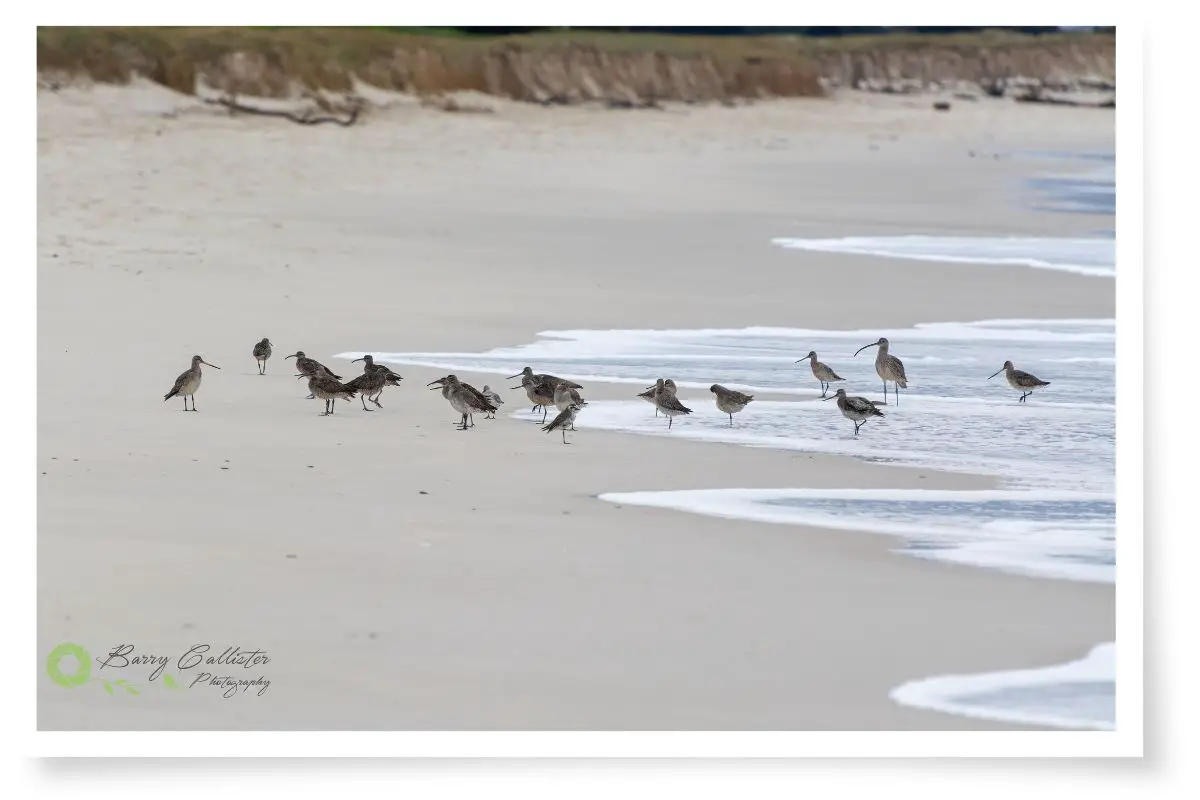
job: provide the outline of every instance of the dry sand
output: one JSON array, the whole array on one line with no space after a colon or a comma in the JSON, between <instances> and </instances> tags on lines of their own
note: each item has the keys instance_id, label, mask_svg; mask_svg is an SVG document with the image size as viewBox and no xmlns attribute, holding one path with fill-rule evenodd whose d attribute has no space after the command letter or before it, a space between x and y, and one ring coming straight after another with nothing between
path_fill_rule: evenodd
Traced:
<instances>
[{"instance_id":1,"label":"dry sand","mask_svg":"<svg viewBox=\"0 0 1200 800\"><path fill-rule=\"evenodd\" d=\"M1028 211L1014 191L1012 148L1112 148L1113 112L977 102L937 115L923 99L862 98L636 112L496 105L494 114L448 114L399 103L350 130L226 116L151 86L39 93L38 651L70 639L96 650L123 643L172 659L196 642L268 651L270 664L238 674L272 681L262 697L146 687L139 697L109 697L95 685L65 691L40 674L38 710L41 729L967 729L1012 727L897 707L886 693L910 678L1061 663L1114 636L1113 587L1022 578L900 557L887 537L723 520L598 502L599 492L741 486L981 488L991 479L878 466L841 458L589 431L582 414L573 447L505 415L459 434L447 404L423 385L439 373L411 368L372 415L352 403L323 419L282 355L301 348L349 377L359 368L331 358L351 350L474 351L531 341L538 330L587 327L894 326L949 319L1114 316L1113 281L1023 268L926 264L847 256L829 258L771 247L771 237L930 232L1076 234L1096 228L1093 219ZM196 415L160 398L196 352L223 369L206 371ZM277 344L265 378L258 376L249 350L264 335ZM588 397L625 397L630 387L593 385ZM463 375L477 384L510 385L492 376Z\"/></svg>"}]
</instances>

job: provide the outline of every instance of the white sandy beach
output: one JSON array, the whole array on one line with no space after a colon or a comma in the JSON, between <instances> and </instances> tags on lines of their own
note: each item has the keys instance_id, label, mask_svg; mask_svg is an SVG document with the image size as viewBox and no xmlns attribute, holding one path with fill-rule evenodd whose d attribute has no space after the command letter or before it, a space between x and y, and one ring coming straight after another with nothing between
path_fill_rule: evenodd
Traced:
<instances>
[{"instance_id":1,"label":"white sandy beach","mask_svg":"<svg viewBox=\"0 0 1200 800\"><path fill-rule=\"evenodd\" d=\"M920 677L1060 665L1115 637L1113 586L1026 578L898 556L891 537L727 520L600 502L598 493L728 487L990 489L993 478L868 464L849 458L590 431L583 412L571 445L507 414L523 406L514 381L462 372L463 380L500 387L508 402L499 418L458 433L453 410L424 384L445 372L407 367L376 413L363 413L357 400L324 419L283 356L300 348L348 378L360 368L332 357L350 351L475 351L532 341L540 330L778 326L849 329L1004 318L1113 318L1113 280L1014 266L944 264L786 251L772 237L929 233L1081 236L1095 226L1086 216L1039 214L1019 202L1006 154L1016 149L1113 149L1113 112L980 101L937 115L925 99L877 97L631 112L494 104L496 114L452 114L399 103L348 129L228 116L150 85L38 93L38 653L72 640L93 650L132 642L141 653L176 656L198 642L268 652L266 693L222 699L216 689L111 698L95 685L63 690L39 672L40 729L1003 729L1017 726L903 708L887 698L895 686ZM194 415L162 397L195 352L222 369L205 371ZM257 376L251 346L266 335L277 345L265 377ZM629 385L587 384L588 399L628 398Z\"/></svg>"}]
</instances>

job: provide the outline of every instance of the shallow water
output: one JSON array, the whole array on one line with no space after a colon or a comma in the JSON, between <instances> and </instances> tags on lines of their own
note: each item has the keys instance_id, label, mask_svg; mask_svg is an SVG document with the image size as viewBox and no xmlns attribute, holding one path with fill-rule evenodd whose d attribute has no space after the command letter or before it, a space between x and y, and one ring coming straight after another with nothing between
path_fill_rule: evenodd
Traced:
<instances>
[{"instance_id":1,"label":"shallow water","mask_svg":"<svg viewBox=\"0 0 1200 800\"><path fill-rule=\"evenodd\" d=\"M535 342L478 353L378 353L377 361L510 376L527 365L583 383L601 381L630 384L630 401L592 401L578 416L579 441L589 428L854 456L864 460L997 476L1004 488L980 492L901 490L729 489L601 494L602 500L741 519L883 533L901 537L900 553L1042 578L1115 583L1115 324L1113 320L990 320L919 325L909 329L838 331L779 328L680 330L577 330L541 332ZM1105 642L1075 663L1029 670L931 678L902 685L890 694L897 703L987 719L1069 728L1113 728L1115 716L1115 645ZM1114 278L1115 242L1111 228L1087 238L887 236L772 240L789 249L947 262L1013 264ZM882 335L905 364L909 385L897 399L890 389L884 418L870 420L857 437L833 402L803 402L820 394L807 362L794 363L811 349L846 380L833 386L879 401L884 389L873 368L874 348L854 358L853 351ZM1095 165L1090 171L1042 175L1026 183L1037 209L1103 215L1116 209L1112 155L1076 154ZM635 395L661 376L676 380L680 398L694 412L670 425ZM796 400L757 399L732 421L716 409L707 387L714 382L752 393L796 396ZM1021 404L1001 375L988 379L1007 360L1050 383ZM523 393L508 391L513 406L524 407ZM526 407L510 416L538 420Z\"/></svg>"},{"instance_id":2,"label":"shallow water","mask_svg":"<svg viewBox=\"0 0 1200 800\"><path fill-rule=\"evenodd\" d=\"M846 253L915 260L965 263L1007 264L1063 271L1092 276L1115 277L1115 242L1109 235L1090 238L983 237L908 235L904 236L869 236L807 239L803 238L779 238L772 240L774 244L786 248L831 253Z\"/></svg>"},{"instance_id":3,"label":"shallow water","mask_svg":"<svg viewBox=\"0 0 1200 800\"><path fill-rule=\"evenodd\" d=\"M892 531L919 509L919 525L932 526L940 518L959 535L959 548L973 547L1003 524L1033 541L1069 531L1073 540L1090 541L1079 556L1091 564L1113 564L1115 469L1115 328L1112 320L1004 321L921 325L908 330L826 331L795 329L546 331L533 343L472 354L376 353L377 361L511 375L527 365L585 383L602 380L630 383L629 401L592 401L579 415L576 427L672 436L761 447L850 455L870 461L998 476L1012 493L1003 509L972 501L907 507L892 497L863 492L817 501L811 497L789 509L791 522L821 524L830 516L853 520L855 528ZM882 384L874 372L872 347L854 358L854 350L882 334L890 338L892 353L903 359L910 382L897 403L891 391L884 418L868 422L857 437L833 402L800 402L820 395L807 361L793 363L812 348L843 377L848 392L882 400ZM680 399L695 412L671 424L635 395L659 376L671 376L678 382ZM731 421L716 409L708 388L715 378L730 388L798 396L796 401L758 399ZM1052 383L1022 403L1001 376L988 380L1006 359ZM1040 500L1025 506L1016 490L1080 491L1096 497L1082 504L1064 500ZM1016 551L992 566L1035 574L1045 572L1045 554L1032 547L1026 564ZM919 556L961 561L952 537L943 537L937 551L923 550ZM1105 571L1087 570L1085 580L1110 580ZM526 406L511 416L540 420ZM520 392L507 392L516 407Z\"/></svg>"},{"instance_id":4,"label":"shallow water","mask_svg":"<svg viewBox=\"0 0 1200 800\"><path fill-rule=\"evenodd\" d=\"M785 248L818 252L869 255L890 258L970 264L975 263L1018 265L1102 277L1115 277L1116 261L1115 230L1103 227L1088 237L966 236L938 236L917 234L900 236L853 236L837 238L807 238L781 237L772 240L773 244ZM1061 171L1041 173L1022 181L1027 205L1036 210L1057 213L1076 213L1111 217L1116 211L1115 158L1112 153L1066 153L1046 151L1029 151L1012 154L1015 158L1027 161L1052 161L1061 167Z\"/></svg>"},{"instance_id":5,"label":"shallow water","mask_svg":"<svg viewBox=\"0 0 1200 800\"><path fill-rule=\"evenodd\" d=\"M1105 643L1098 646L1081 659L1065 664L1036 669L967 675L940 676L906 683L893 690L890 695L895 702L914 707L993 720L1065 728L1112 730L1115 726L1115 684L1116 656L1114 643Z\"/></svg>"},{"instance_id":6,"label":"shallow water","mask_svg":"<svg viewBox=\"0 0 1200 800\"><path fill-rule=\"evenodd\" d=\"M904 555L1046 578L1108 583L1115 582L1115 323L1111 320L995 320L970 323L940 323L895 330L829 331L794 329L546 331L535 342L478 353L375 353L378 361L511 376L527 365L587 384L600 380L630 384L628 401L593 401L578 415L576 441L586 440L588 428L855 456L865 460L996 475L1005 488L988 492L932 492L893 490L730 489L602 494L604 501L665 507L708 515L884 533L902 537ZM1050 670L1030 685L1025 674L1003 673L947 681L938 677L893 693L895 701L953 713L1060 727L1104 727L1112 718L1115 678L1111 672L1084 683ZM833 402L809 402L820 393L807 361L794 363L812 349L842 376L849 392L881 400L882 386L873 369L873 347L854 357L854 350L882 335L891 341L891 353L903 359L910 384L897 403L891 392L884 419L868 422L857 438ZM680 386L679 397L695 413L668 423L635 395L659 376L672 376ZM714 380L745 391L796 397L792 400L756 400L732 420L718 411L707 388ZM1007 360L1051 383L1021 404L1001 376L987 378ZM519 392L505 391L518 419L536 420Z\"/></svg>"}]
</instances>

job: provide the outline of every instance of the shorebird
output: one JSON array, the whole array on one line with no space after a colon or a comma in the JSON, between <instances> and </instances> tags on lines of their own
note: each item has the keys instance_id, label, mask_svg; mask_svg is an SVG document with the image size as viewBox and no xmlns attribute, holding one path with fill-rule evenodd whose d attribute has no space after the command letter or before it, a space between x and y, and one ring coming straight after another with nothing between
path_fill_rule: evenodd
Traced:
<instances>
[{"instance_id":1,"label":"shorebird","mask_svg":"<svg viewBox=\"0 0 1200 800\"><path fill-rule=\"evenodd\" d=\"M522 378L520 387L510 387L514 389L520 388L524 389L530 401L534 404L531 411L535 412L540 407L543 411L543 417L542 424L544 424L548 411L547 407L554 404L554 385L538 379L531 374L525 374Z\"/></svg>"},{"instance_id":2,"label":"shorebird","mask_svg":"<svg viewBox=\"0 0 1200 800\"><path fill-rule=\"evenodd\" d=\"M872 346L878 346L879 350L875 362L876 372L883 381L884 385L884 404L886 404L887 396L887 382L892 380L896 385L895 391L897 406L898 404L899 388L907 388L907 382L903 364L897 357L889 355L888 351L889 343L887 338L881 337L878 341L863 346L853 355L857 356L862 350Z\"/></svg>"},{"instance_id":3,"label":"shorebird","mask_svg":"<svg viewBox=\"0 0 1200 800\"><path fill-rule=\"evenodd\" d=\"M355 363L359 361L365 362L363 375L370 373L379 373L374 378L366 379L367 383L373 387L378 384L378 389L372 388L371 392L372 396L365 397L382 409L379 399L384 388L388 386L399 386L403 378L386 366L374 363L372 355L366 354L350 363Z\"/></svg>"},{"instance_id":4,"label":"shorebird","mask_svg":"<svg viewBox=\"0 0 1200 800\"><path fill-rule=\"evenodd\" d=\"M481 392L482 395L493 405L497 407L501 406L504 402L503 400L495 391L491 390L489 386L485 384ZM493 411L488 414L486 418L495 419L495 412Z\"/></svg>"},{"instance_id":5,"label":"shorebird","mask_svg":"<svg viewBox=\"0 0 1200 800\"><path fill-rule=\"evenodd\" d=\"M364 373L372 371L379 371L385 374L384 387L389 386L399 386L403 379L400 375L384 365L376 364L371 354L365 354L362 358L351 361L354 363L361 360L365 362ZM373 396L368 398L378 407L383 408L378 398L381 396L383 390L381 387Z\"/></svg>"},{"instance_id":6,"label":"shorebird","mask_svg":"<svg viewBox=\"0 0 1200 800\"><path fill-rule=\"evenodd\" d=\"M659 414L658 406L654 403L654 394L658 384L657 382L655 386L648 387L646 391L638 394L638 396L655 406L655 416L657 417ZM663 386L673 395L677 395L677 387L675 383L671 378L664 379L659 379Z\"/></svg>"},{"instance_id":7,"label":"shorebird","mask_svg":"<svg viewBox=\"0 0 1200 800\"><path fill-rule=\"evenodd\" d=\"M861 425L868 419L872 417L883 417L884 413L877 408L880 403L856 396L847 396L845 389L839 388L834 395L823 399L827 400L836 399L839 408L843 416L853 422L855 426L854 436L857 436Z\"/></svg>"},{"instance_id":8,"label":"shorebird","mask_svg":"<svg viewBox=\"0 0 1200 800\"><path fill-rule=\"evenodd\" d=\"M431 383L431 390L440 390L443 397L449 402L452 388L451 384L443 381L446 379L437 379L439 380ZM468 384L459 382L458 386L464 391L470 393L471 391L482 398L482 393L476 390ZM473 418L473 409L468 411L469 427L474 427ZM488 412L489 415L493 412Z\"/></svg>"},{"instance_id":9,"label":"shorebird","mask_svg":"<svg viewBox=\"0 0 1200 800\"><path fill-rule=\"evenodd\" d=\"M554 390L553 400L555 407L561 412L565 412L572 406L580 408L588 404L581 396L577 390L566 386L566 383L559 383ZM574 416L571 417L571 429L574 430Z\"/></svg>"},{"instance_id":10,"label":"shorebird","mask_svg":"<svg viewBox=\"0 0 1200 800\"><path fill-rule=\"evenodd\" d=\"M388 382L388 373L384 369L368 363L364 368L364 372L345 384L347 388L351 388L359 393L359 397L364 411L373 411L365 405L368 397L381 393ZM364 357L350 362L365 361ZM376 400L372 399L372 402L381 407Z\"/></svg>"},{"instance_id":11,"label":"shorebird","mask_svg":"<svg viewBox=\"0 0 1200 800\"><path fill-rule=\"evenodd\" d=\"M252 354L256 360L259 370L259 374L265 374L266 363L272 354L272 345L268 338L264 337L261 341L255 344L252 351Z\"/></svg>"},{"instance_id":12,"label":"shorebird","mask_svg":"<svg viewBox=\"0 0 1200 800\"><path fill-rule=\"evenodd\" d=\"M349 401L354 398L358 390L351 386L342 383L335 377L322 373L315 373L308 378L308 387L313 397L325 400L325 410L321 415L330 415L334 413L334 409L337 399Z\"/></svg>"},{"instance_id":13,"label":"shorebird","mask_svg":"<svg viewBox=\"0 0 1200 800\"><path fill-rule=\"evenodd\" d=\"M583 388L580 384L547 374L534 374L531 367L526 366L521 372L507 378L527 377L539 382L547 383L552 389L560 383L564 384L570 388L579 389Z\"/></svg>"},{"instance_id":14,"label":"shorebird","mask_svg":"<svg viewBox=\"0 0 1200 800\"><path fill-rule=\"evenodd\" d=\"M308 358L303 351L298 351L294 354L285 356L285 359L290 358L297 358L296 366L299 373L305 378L317 373L322 373L334 378L340 380L342 376L335 374L327 367L314 359Z\"/></svg>"},{"instance_id":15,"label":"shorebird","mask_svg":"<svg viewBox=\"0 0 1200 800\"><path fill-rule=\"evenodd\" d=\"M558 429L562 432L563 444L569 444L565 438L565 434L568 429L575 430L574 422L581 405L572 403L564 409L548 424L542 427L543 431L548 432Z\"/></svg>"},{"instance_id":16,"label":"shorebird","mask_svg":"<svg viewBox=\"0 0 1200 800\"><path fill-rule=\"evenodd\" d=\"M659 378L654 389L653 401L656 407L669 417L669 428L673 427L673 416L691 414L692 410L683 405L672 391L668 388L664 379Z\"/></svg>"},{"instance_id":17,"label":"shorebird","mask_svg":"<svg viewBox=\"0 0 1200 800\"><path fill-rule=\"evenodd\" d=\"M285 359L290 358L297 358L296 364L298 372L297 378L307 378L317 374L323 375L340 381L342 376L335 374L324 365L313 359L306 357L304 351L297 351L296 354L285 356ZM307 399L312 399L316 396L311 392Z\"/></svg>"},{"instance_id":18,"label":"shorebird","mask_svg":"<svg viewBox=\"0 0 1200 800\"><path fill-rule=\"evenodd\" d=\"M819 361L816 351L810 351L807 356L794 362L798 364L805 360L809 360L812 373L819 380L822 390L821 398L825 398L831 382L840 381L844 380L833 370L825 364Z\"/></svg>"},{"instance_id":19,"label":"shorebird","mask_svg":"<svg viewBox=\"0 0 1200 800\"><path fill-rule=\"evenodd\" d=\"M1001 369L989 377L989 380L1004 371L1007 382L1013 388L1023 392L1018 402L1025 402L1027 397L1032 394L1034 389L1050 385L1050 382L1043 381L1029 373L1015 369L1012 361L1006 360Z\"/></svg>"},{"instance_id":20,"label":"shorebird","mask_svg":"<svg viewBox=\"0 0 1200 800\"><path fill-rule=\"evenodd\" d=\"M207 362L199 355L193 355L191 363L191 367L177 377L172 388L164 397L164 402L174 396L181 396L184 400L184 410L196 411L194 394L201 384L202 376L201 363L217 369L221 369ZM192 399L192 409L187 408L187 397Z\"/></svg>"},{"instance_id":21,"label":"shorebird","mask_svg":"<svg viewBox=\"0 0 1200 800\"><path fill-rule=\"evenodd\" d=\"M459 381L459 385L467 392L473 396L476 402L473 410L482 410L486 412L486 415L492 415L498 409L481 391L470 384ZM469 413L471 427L474 427L473 418L473 411Z\"/></svg>"},{"instance_id":22,"label":"shorebird","mask_svg":"<svg viewBox=\"0 0 1200 800\"><path fill-rule=\"evenodd\" d=\"M729 389L719 384L713 384L709 389L715 396L716 404L719 410L729 415L731 428L733 425L733 414L741 411L754 400L753 396Z\"/></svg>"},{"instance_id":23,"label":"shorebird","mask_svg":"<svg viewBox=\"0 0 1200 800\"><path fill-rule=\"evenodd\" d=\"M469 427L468 422L474 411L492 412L496 410L496 406L489 402L474 388L460 382L455 374L451 374L431 382L427 386L437 388L441 385L443 395L455 410L461 414L462 418L459 429L465 431Z\"/></svg>"}]
</instances>

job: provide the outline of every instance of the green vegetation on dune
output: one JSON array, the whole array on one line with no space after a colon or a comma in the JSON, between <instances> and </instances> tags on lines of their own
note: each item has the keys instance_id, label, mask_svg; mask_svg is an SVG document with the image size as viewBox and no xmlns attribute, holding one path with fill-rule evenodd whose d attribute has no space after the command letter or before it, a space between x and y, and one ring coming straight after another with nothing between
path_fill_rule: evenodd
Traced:
<instances>
[{"instance_id":1,"label":"green vegetation on dune","mask_svg":"<svg viewBox=\"0 0 1200 800\"><path fill-rule=\"evenodd\" d=\"M39 27L37 34L38 72L58 71L104 82L126 82L135 72L179 91L194 92L197 76L227 91L268 96L286 96L296 84L313 89L348 90L354 76L379 87L419 93L473 90L524 100L557 103L627 94L659 100L704 100L769 96L813 96L822 94L819 77L841 57L888 58L927 51L974 59L992 53L1039 53L1113 50L1112 33L1070 32L1029 34L1005 29L942 33L914 32L814 37L793 34L705 35L559 28L503 35L479 29L372 27Z\"/></svg>"}]
</instances>

